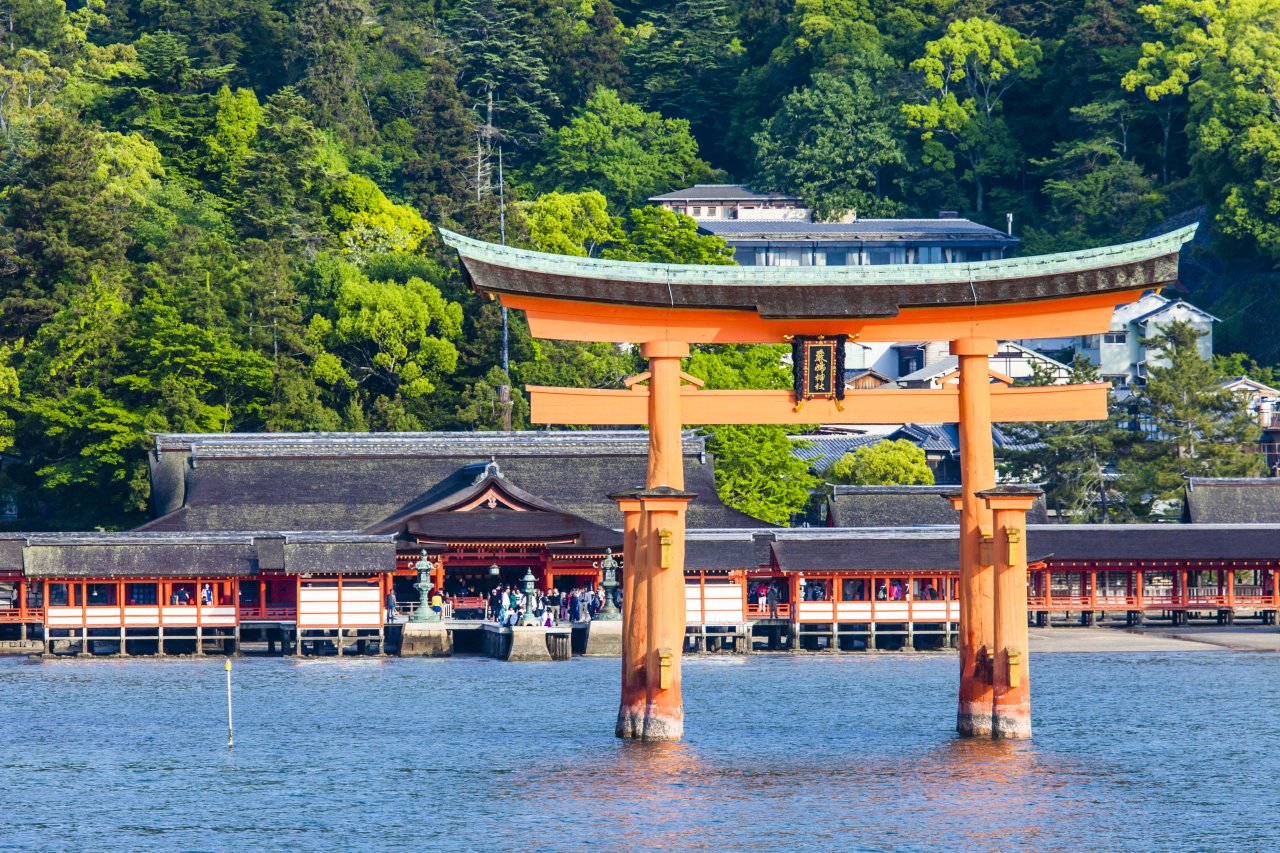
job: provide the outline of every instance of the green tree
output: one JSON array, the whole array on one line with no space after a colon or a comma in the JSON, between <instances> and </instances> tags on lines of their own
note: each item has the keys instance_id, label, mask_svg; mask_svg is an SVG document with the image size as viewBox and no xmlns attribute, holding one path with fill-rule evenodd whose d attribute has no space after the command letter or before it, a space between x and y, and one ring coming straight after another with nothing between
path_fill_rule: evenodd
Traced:
<instances>
[{"instance_id":1,"label":"green tree","mask_svg":"<svg viewBox=\"0 0 1280 853\"><path fill-rule=\"evenodd\" d=\"M1021 79L1036 77L1042 53L1039 44L1023 37L1014 30L983 18L951 22L944 37L927 43L923 57L912 62L911 68L923 76L926 101L902 106L909 125L921 129L925 148L925 162L939 169L954 169L957 154L968 164L961 179L973 182L976 212L983 212L986 182L1010 172L1021 159L1019 144L1012 136L1001 114L1004 95ZM950 140L950 149L942 138Z\"/></svg>"},{"instance_id":2,"label":"green tree","mask_svg":"<svg viewBox=\"0 0 1280 853\"><path fill-rule=\"evenodd\" d=\"M612 238L613 246L602 251L600 257L617 260L683 264L734 265L733 252L722 239L713 235L698 235L696 221L690 217L657 207L643 207L632 210L624 223L614 229Z\"/></svg>"},{"instance_id":3,"label":"green tree","mask_svg":"<svg viewBox=\"0 0 1280 853\"><path fill-rule=\"evenodd\" d=\"M343 283L336 302L337 316L332 320L318 313L310 319L309 338L329 351L320 353L314 361L313 375L324 384L352 389L370 384L378 390L411 398L420 397L432 392L440 378L454 372L459 357L453 341L460 335L462 323L461 306L447 302L435 286L415 277L404 285L384 282L371 282L359 275Z\"/></svg>"},{"instance_id":4,"label":"green tree","mask_svg":"<svg viewBox=\"0 0 1280 853\"><path fill-rule=\"evenodd\" d=\"M649 12L633 40L629 51L636 98L649 109L670 117L687 120L701 151L721 150L734 83L741 69L744 51L735 34L728 0L676 0Z\"/></svg>"},{"instance_id":5,"label":"green tree","mask_svg":"<svg viewBox=\"0 0 1280 853\"><path fill-rule=\"evenodd\" d=\"M1133 512L1141 518L1180 516L1182 491L1188 477L1241 477L1257 475L1263 463L1261 455L1249 452L1258 435L1258 429L1247 410L1245 400L1222 387L1220 373L1200 355L1197 340L1205 335L1185 322L1175 322L1161 328L1158 334L1142 341L1149 351L1159 351L1169 362L1167 366L1150 366L1147 382L1136 399L1133 411L1142 432L1142 440L1135 442L1129 454L1120 460L1121 483Z\"/></svg>"},{"instance_id":6,"label":"green tree","mask_svg":"<svg viewBox=\"0 0 1280 853\"><path fill-rule=\"evenodd\" d=\"M1252 245L1273 261L1280 260L1280 79L1280 2L1269 0L1166 0L1140 9L1163 40L1143 44L1143 56L1123 82L1131 90L1141 87L1148 100L1158 103L1189 93L1191 108L1190 126L1192 174L1215 211L1215 223L1228 235Z\"/></svg>"},{"instance_id":7,"label":"green tree","mask_svg":"<svg viewBox=\"0 0 1280 853\"><path fill-rule=\"evenodd\" d=\"M543 252L576 256L592 256L599 245L612 238L612 221L608 215L604 196L593 190L579 193L565 193L553 192L541 195L534 201L521 205L528 221L531 239L535 248Z\"/></svg>"},{"instance_id":8,"label":"green tree","mask_svg":"<svg viewBox=\"0 0 1280 853\"><path fill-rule=\"evenodd\" d=\"M769 523L786 525L794 514L802 511L809 501L811 490L820 486L820 481L808 472L807 462L793 455L793 449L804 444L792 441L780 427L764 425L720 426L713 427L706 445L715 457L715 477L718 495L725 504Z\"/></svg>"},{"instance_id":9,"label":"green tree","mask_svg":"<svg viewBox=\"0 0 1280 853\"><path fill-rule=\"evenodd\" d=\"M311 104L313 122L332 131L348 142L362 141L371 137L374 131L364 96L361 62L367 28L365 22L371 11L367 0L303 0L297 14L295 45L292 61L304 74L298 88Z\"/></svg>"},{"instance_id":10,"label":"green tree","mask_svg":"<svg viewBox=\"0 0 1280 853\"><path fill-rule=\"evenodd\" d=\"M305 116L307 103L293 88L285 88L268 99L254 144L234 174L230 191L233 197L232 216L244 236L267 240L280 239L313 246L326 240L320 234L318 200L326 175L320 161L322 139L314 126Z\"/></svg>"},{"instance_id":11,"label":"green tree","mask_svg":"<svg viewBox=\"0 0 1280 853\"><path fill-rule=\"evenodd\" d=\"M808 445L792 440L782 425L713 425L700 428L708 435L707 446L715 457L717 493L726 504L770 523L785 524L808 504L811 490L820 486L820 481L808 472L808 463L792 454L793 449ZM686 363L687 372L703 380L708 390L755 389L786 389L791 387L791 374L781 365L781 357L790 349L781 345L700 345Z\"/></svg>"},{"instance_id":12,"label":"green tree","mask_svg":"<svg viewBox=\"0 0 1280 853\"><path fill-rule=\"evenodd\" d=\"M510 376L498 366L494 366L482 379L466 385L461 397L462 403L457 412L457 418L471 429L485 431L503 430L506 424L506 407L511 406L510 421L513 430L528 429L529 405L527 398L517 387L512 385ZM505 386L510 399L504 403L500 389Z\"/></svg>"},{"instance_id":13,"label":"green tree","mask_svg":"<svg viewBox=\"0 0 1280 853\"><path fill-rule=\"evenodd\" d=\"M100 166L106 143L102 136L69 116L55 113L38 125L35 153L25 164L21 183L10 188L5 223L11 241L5 253L13 269L0 285L0 310L5 338L29 337L39 325L67 304L77 288L87 287L94 276L117 279L127 276L125 253L130 241L128 231L136 213L129 200L109 191L109 179Z\"/></svg>"},{"instance_id":14,"label":"green tree","mask_svg":"<svg viewBox=\"0 0 1280 853\"><path fill-rule=\"evenodd\" d=\"M533 171L534 180L547 188L572 192L597 190L623 210L642 204L648 197L705 180L712 174L710 167L697 157L697 145L689 132L689 121L681 119L664 119L660 113L644 111L635 105L624 103L614 90L599 89L570 122L548 137L542 160Z\"/></svg>"},{"instance_id":15,"label":"green tree","mask_svg":"<svg viewBox=\"0 0 1280 853\"><path fill-rule=\"evenodd\" d=\"M1038 254L1075 250L1138 240L1164 217L1165 198L1153 181L1128 154L1130 130L1135 117L1133 105L1122 99L1113 98L1070 110L1073 117L1088 128L1086 137L1056 144L1054 157L1036 162L1048 175L1043 189L1051 204L1042 229L1033 229L1026 235L1027 253Z\"/></svg>"},{"instance_id":16,"label":"green tree","mask_svg":"<svg viewBox=\"0 0 1280 853\"><path fill-rule=\"evenodd\" d=\"M1118 405L1113 393L1109 393L1108 418L1102 421L1018 423L1001 425L1013 441L1006 448L1002 471L1017 480L1042 484L1047 505L1060 513L1059 519L1077 523L1093 523L1129 520L1133 515L1115 486L1117 461L1136 437L1130 427L1131 416L1127 406ZM1086 359L1075 358L1068 384L1087 384L1101 381L1099 369ZM1057 384L1056 372L1033 363L1033 378L1020 384L1043 386Z\"/></svg>"},{"instance_id":17,"label":"green tree","mask_svg":"<svg viewBox=\"0 0 1280 853\"><path fill-rule=\"evenodd\" d=\"M602 87L627 95L626 68L622 60L627 41L627 30L618 19L613 5L607 0L582 3L571 0L526 0L529 20L539 44L539 51L545 58L548 70L547 84L563 110L572 110L580 107ZM558 111L552 114L556 120L563 118Z\"/></svg>"},{"instance_id":18,"label":"green tree","mask_svg":"<svg viewBox=\"0 0 1280 853\"><path fill-rule=\"evenodd\" d=\"M933 485L934 477L923 450L909 440L901 439L893 441L885 440L859 448L855 452L845 454L831 466L825 478L832 483L855 485L911 485L916 484Z\"/></svg>"},{"instance_id":19,"label":"green tree","mask_svg":"<svg viewBox=\"0 0 1280 853\"><path fill-rule=\"evenodd\" d=\"M488 188L491 182L488 172L491 154L487 149L500 138L507 141L509 147L532 146L541 140L549 130L549 114L559 108L559 100L548 84L549 74L544 57L539 52L529 11L508 0L458 0L447 20L447 30L457 47L457 65L459 88L477 117L476 143L480 149L476 166L482 172L475 189Z\"/></svg>"},{"instance_id":20,"label":"green tree","mask_svg":"<svg viewBox=\"0 0 1280 853\"><path fill-rule=\"evenodd\" d=\"M893 125L896 112L889 100L882 82L861 69L842 79L826 73L815 74L813 86L788 95L778 113L752 138L756 149L756 177L753 185L759 189L792 192L803 196L817 218L824 220L837 219L854 208L863 216L892 216L899 207L882 197L882 171L905 162L901 143ZM877 69L883 75L892 64L886 60Z\"/></svg>"}]
</instances>

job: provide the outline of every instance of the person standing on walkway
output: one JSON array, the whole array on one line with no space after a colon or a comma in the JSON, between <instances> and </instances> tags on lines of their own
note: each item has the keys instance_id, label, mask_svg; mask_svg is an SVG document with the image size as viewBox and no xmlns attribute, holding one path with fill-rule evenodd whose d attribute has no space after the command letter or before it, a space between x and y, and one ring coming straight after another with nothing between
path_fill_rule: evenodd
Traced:
<instances>
[{"instance_id":1,"label":"person standing on walkway","mask_svg":"<svg viewBox=\"0 0 1280 853\"><path fill-rule=\"evenodd\" d=\"M387 624L395 623L396 609L396 597L393 589L389 589L386 595Z\"/></svg>"},{"instance_id":2,"label":"person standing on walkway","mask_svg":"<svg viewBox=\"0 0 1280 853\"><path fill-rule=\"evenodd\" d=\"M778 619L778 591L776 583L771 582L767 588L766 597L769 609L770 619Z\"/></svg>"}]
</instances>

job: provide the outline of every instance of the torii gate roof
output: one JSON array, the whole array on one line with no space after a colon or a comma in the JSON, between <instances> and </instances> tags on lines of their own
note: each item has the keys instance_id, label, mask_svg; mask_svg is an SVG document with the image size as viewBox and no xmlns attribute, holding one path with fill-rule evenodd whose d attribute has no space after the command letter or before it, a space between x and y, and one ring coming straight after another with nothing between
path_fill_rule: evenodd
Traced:
<instances>
[{"instance_id":1,"label":"torii gate roof","mask_svg":"<svg viewBox=\"0 0 1280 853\"><path fill-rule=\"evenodd\" d=\"M861 340L900 340L906 328L917 328L929 339L955 339L951 326L965 325L964 334L984 334L998 338L1019 338L1095 332L1109 327L1110 308L1177 280L1179 249L1195 235L1195 224L1148 240L1069 253L969 263L820 267L707 266L625 262L551 254L485 243L442 229L443 242L458 251L468 283L477 291L501 297L505 306L527 310L534 335L564 339L634 341L668 339L695 342L762 342L783 340L783 334L860 334ZM1090 327L1106 313L1104 328L1030 328L989 321L1024 321L1030 317L1079 315L1086 308Z\"/></svg>"}]
</instances>

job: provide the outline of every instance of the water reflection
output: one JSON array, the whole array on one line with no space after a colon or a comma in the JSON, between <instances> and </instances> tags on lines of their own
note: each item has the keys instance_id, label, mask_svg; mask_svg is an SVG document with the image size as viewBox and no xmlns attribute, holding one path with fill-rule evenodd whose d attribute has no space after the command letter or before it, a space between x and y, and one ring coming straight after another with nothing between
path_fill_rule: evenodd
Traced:
<instances>
[{"instance_id":1,"label":"water reflection","mask_svg":"<svg viewBox=\"0 0 1280 853\"><path fill-rule=\"evenodd\" d=\"M483 661L242 661L235 666L236 750L225 749L225 676L219 661L25 664L0 660L0 704L19 709L5 724L13 749L0 751L0 806L8 820L0 848L36 851L92 849L86 838L111 836L119 849L146 851L255 849L429 851L919 851L1183 849L1186 823L1193 815L1197 850L1253 849L1272 833L1270 815L1280 804L1272 780L1280 769L1280 731L1261 709L1280 703L1280 656L1045 657L1037 662L1035 738L1032 742L970 741L954 736L954 659L880 656L729 658L686 662L686 740L672 745L617 741L611 734L617 699L617 662L605 659L529 666ZM1224 751L1224 734L1248 750ZM1250 685L1248 690L1222 691L1221 684Z\"/></svg>"}]
</instances>

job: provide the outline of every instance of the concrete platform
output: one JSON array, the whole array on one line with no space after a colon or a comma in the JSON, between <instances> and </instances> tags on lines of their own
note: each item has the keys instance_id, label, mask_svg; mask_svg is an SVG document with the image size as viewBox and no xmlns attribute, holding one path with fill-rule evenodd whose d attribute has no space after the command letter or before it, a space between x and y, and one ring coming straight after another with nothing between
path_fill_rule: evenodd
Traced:
<instances>
[{"instance_id":1,"label":"concrete platform","mask_svg":"<svg viewBox=\"0 0 1280 853\"><path fill-rule=\"evenodd\" d=\"M571 643L572 629L566 625L554 627L525 626L503 627L487 622L484 626L484 652L487 656L506 661L526 662L531 661L562 661L571 659Z\"/></svg>"},{"instance_id":2,"label":"concrete platform","mask_svg":"<svg viewBox=\"0 0 1280 853\"><path fill-rule=\"evenodd\" d=\"M15 655L42 654L45 650L44 641L28 639L29 640L0 640L0 655Z\"/></svg>"},{"instance_id":3,"label":"concrete platform","mask_svg":"<svg viewBox=\"0 0 1280 853\"><path fill-rule=\"evenodd\" d=\"M586 646L584 656L621 656L622 652L623 637L621 620L602 621L597 619L587 623L587 633Z\"/></svg>"},{"instance_id":4,"label":"concrete platform","mask_svg":"<svg viewBox=\"0 0 1280 853\"><path fill-rule=\"evenodd\" d=\"M442 622L426 623L405 622L400 627L399 657L450 657L453 652L452 633Z\"/></svg>"}]
</instances>

